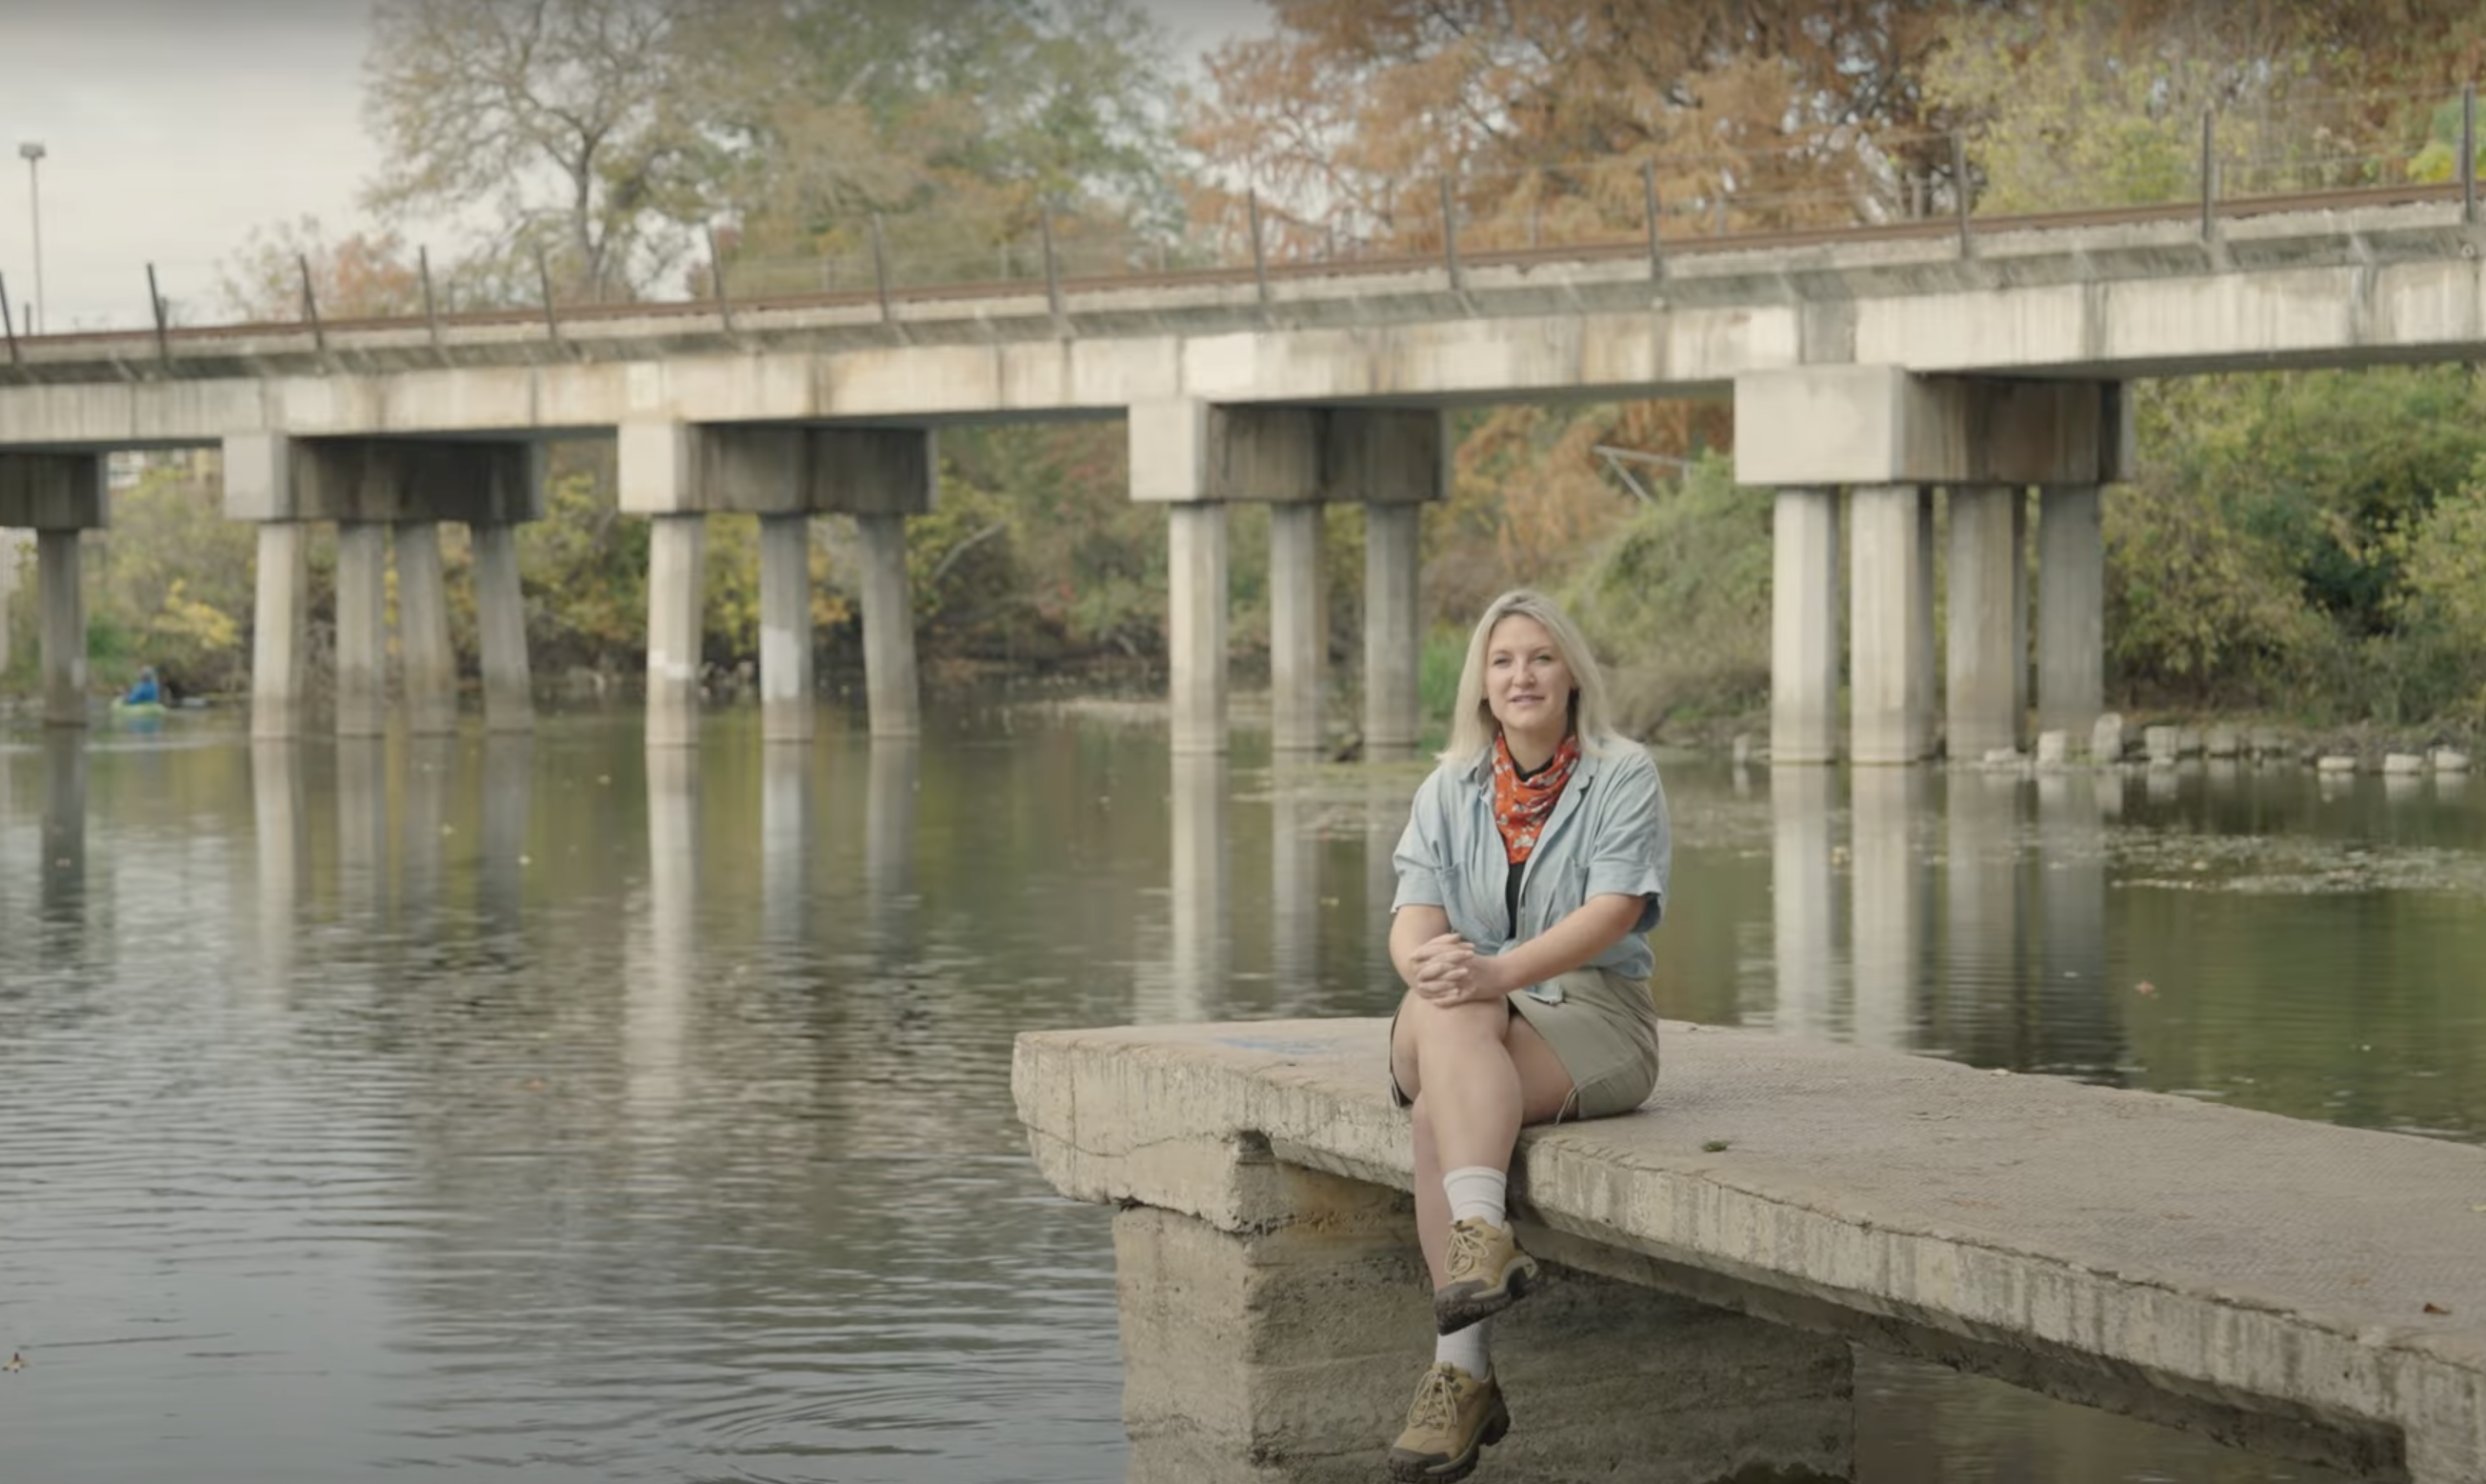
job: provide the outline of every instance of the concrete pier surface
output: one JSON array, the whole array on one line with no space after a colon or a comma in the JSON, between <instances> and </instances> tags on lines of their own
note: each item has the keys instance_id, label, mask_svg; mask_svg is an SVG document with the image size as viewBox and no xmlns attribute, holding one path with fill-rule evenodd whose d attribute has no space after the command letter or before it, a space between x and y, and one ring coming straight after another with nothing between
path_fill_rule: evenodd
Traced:
<instances>
[{"instance_id":1,"label":"concrete pier surface","mask_svg":"<svg viewBox=\"0 0 2486 1484\"><path fill-rule=\"evenodd\" d=\"M2291 1119L2185 1098L1978 1070L1932 1058L1668 1022L1658 1093L1633 1116L1526 1132L1512 1174L1523 1243L1560 1270L1669 1293L1801 1331L1916 1357L2365 1477L2435 1484L2486 1484L2486 1149ZM1384 1095L1385 1021L1319 1020L1029 1032L1015 1047L1013 1088L1038 1168L1071 1197L1173 1212L1247 1240L1281 1230L1368 1242L1371 1227L1340 1191L1405 1191L1411 1178L1409 1131ZM1375 1457L1399 1421L1385 1409L1357 1421ZM1284 1443L1246 1428L1230 1440L1275 1459ZM1412 1347L1394 1390L1409 1387L1424 1356ZM1138 1440L1145 1388L1125 1404ZM1409 1280L1401 1303L1420 1311L1422 1288ZM1126 1332L1136 1303L1124 1273ZM1235 1331L1239 1368L1251 1338Z\"/></svg>"}]
</instances>

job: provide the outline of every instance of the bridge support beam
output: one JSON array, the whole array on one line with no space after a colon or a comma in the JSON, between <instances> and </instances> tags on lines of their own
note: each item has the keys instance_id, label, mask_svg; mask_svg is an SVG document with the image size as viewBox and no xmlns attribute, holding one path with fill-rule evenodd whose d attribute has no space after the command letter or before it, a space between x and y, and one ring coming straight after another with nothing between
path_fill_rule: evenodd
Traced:
<instances>
[{"instance_id":1,"label":"bridge support beam","mask_svg":"<svg viewBox=\"0 0 2486 1484\"><path fill-rule=\"evenodd\" d=\"M1420 578L1420 506L1373 504L1366 508L1365 678L1363 729L1365 757L1376 759L1411 757L1418 747L1421 722L1420 677L1422 643Z\"/></svg>"},{"instance_id":2,"label":"bridge support beam","mask_svg":"<svg viewBox=\"0 0 2486 1484\"><path fill-rule=\"evenodd\" d=\"M1328 637L1327 607L1320 559L1325 508L1316 503L1275 505L1270 509L1269 549L1270 673L1273 750L1284 755L1315 752L1325 747L1324 698Z\"/></svg>"},{"instance_id":3,"label":"bridge support beam","mask_svg":"<svg viewBox=\"0 0 2486 1484\"><path fill-rule=\"evenodd\" d=\"M521 732L533 729L532 684L514 522L485 521L470 525L478 615L480 660L487 731Z\"/></svg>"},{"instance_id":4,"label":"bridge support beam","mask_svg":"<svg viewBox=\"0 0 2486 1484\"><path fill-rule=\"evenodd\" d=\"M620 433L620 505L622 511L667 522L700 522L707 513L739 512L762 517L762 729L769 738L790 740L813 734L815 699L808 519L819 513L852 513L861 528L868 692L876 735L911 735L921 728L911 602L906 595L902 520L930 510L935 473L933 435L927 429L880 426L655 423L626 424ZM669 704L696 704L698 665L692 648L687 690L656 673L658 632L668 630L678 646L681 623L699 618L699 593L689 593L690 618L675 610L682 595L657 592L651 571L649 741L688 742L687 717L658 720L659 692Z\"/></svg>"},{"instance_id":5,"label":"bridge support beam","mask_svg":"<svg viewBox=\"0 0 2486 1484\"><path fill-rule=\"evenodd\" d=\"M862 564L860 593L870 734L879 738L910 738L921 731L921 698L910 579L906 556L905 514L893 511L858 513L854 517Z\"/></svg>"},{"instance_id":6,"label":"bridge support beam","mask_svg":"<svg viewBox=\"0 0 2486 1484\"><path fill-rule=\"evenodd\" d=\"M309 529L301 523L273 521L261 524L258 530L251 702L252 733L258 739L289 739L299 733L304 697L304 648L307 610Z\"/></svg>"},{"instance_id":7,"label":"bridge support beam","mask_svg":"<svg viewBox=\"0 0 2486 1484\"><path fill-rule=\"evenodd\" d=\"M704 609L704 516L700 514L656 515L652 521L649 576L649 613L647 653L646 742L649 746L685 746L696 742Z\"/></svg>"},{"instance_id":8,"label":"bridge support beam","mask_svg":"<svg viewBox=\"0 0 2486 1484\"><path fill-rule=\"evenodd\" d=\"M19 569L22 559L20 539L15 531L0 526L0 672L6 672L14 657L14 640L11 610L13 599L19 587Z\"/></svg>"},{"instance_id":9,"label":"bridge support beam","mask_svg":"<svg viewBox=\"0 0 2486 1484\"><path fill-rule=\"evenodd\" d=\"M1771 759L1776 764L1825 763L1837 761L1841 750L1838 700L1841 663L1838 504L1836 490L1817 487L1782 487L1774 502Z\"/></svg>"},{"instance_id":10,"label":"bridge support beam","mask_svg":"<svg viewBox=\"0 0 2486 1484\"><path fill-rule=\"evenodd\" d=\"M2098 484L2049 485L2041 490L2038 530L2037 726L2042 730L2064 730L2077 740L2088 738L2104 707L2102 499Z\"/></svg>"},{"instance_id":11,"label":"bridge support beam","mask_svg":"<svg viewBox=\"0 0 2486 1484\"><path fill-rule=\"evenodd\" d=\"M2118 387L2102 384L1920 376L1888 366L1815 366L1739 376L1735 388L1736 423L1753 433L1737 451L1738 481L1785 489L1850 488L1850 756L1859 763L1913 763L1933 752L1932 512L1924 486L1948 485L1964 526L1953 542L1999 552L2021 518L1987 510L1981 491L1994 486L2087 485L2117 477L2132 457ZM2007 573L1991 554L1957 564L1964 546L1955 543L1952 622L1952 756L1971 756L1978 739L1998 733L2016 741L2026 710L2026 664L1994 663L2006 646L2026 655L2027 638L2015 564ZM1780 586L1774 647L1774 757L1790 761L1825 751L1807 731L1805 704L1820 688L1818 655L1791 637L1819 633L1792 612L1805 572L1821 560L1809 547L1791 554L1782 547ZM1782 727L1801 754L1777 752ZM1782 509L1798 534L1814 529ZM1994 613L1997 628L1968 628Z\"/></svg>"},{"instance_id":12,"label":"bridge support beam","mask_svg":"<svg viewBox=\"0 0 2486 1484\"><path fill-rule=\"evenodd\" d=\"M337 531L335 662L336 677L336 732L342 737L376 736L386 730L385 681L385 600L391 527L374 521L341 521Z\"/></svg>"},{"instance_id":13,"label":"bridge support beam","mask_svg":"<svg viewBox=\"0 0 2486 1484\"><path fill-rule=\"evenodd\" d=\"M1914 483L1856 488L1851 494L1852 560L1849 588L1853 650L1851 691L1851 756L1857 764L1903 764L1922 760L1930 752L1931 711L1930 640L1932 587L1926 526L1928 508L1925 489Z\"/></svg>"},{"instance_id":14,"label":"bridge support beam","mask_svg":"<svg viewBox=\"0 0 2486 1484\"><path fill-rule=\"evenodd\" d=\"M1227 747L1229 601L1228 522L1224 506L1213 501L1173 506L1168 511L1169 555L1168 633L1172 747L1176 754L1221 752Z\"/></svg>"},{"instance_id":15,"label":"bridge support beam","mask_svg":"<svg viewBox=\"0 0 2486 1484\"><path fill-rule=\"evenodd\" d=\"M478 598L489 650L524 640L516 594L514 545L504 540L510 523L539 518L543 511L540 453L533 443L514 440L295 436L280 431L227 436L223 445L225 514L262 524L253 664L253 734L269 738L295 735L301 722L305 522L331 521L338 527L337 729L340 735L373 735L385 729L386 583L393 527L407 528L398 546L401 636L411 722L418 731L455 728L456 689L437 530L440 521L461 521L477 533ZM517 689L509 690L508 654L502 651L501 727L523 726L509 711L525 697L523 657L516 666ZM487 557L507 570L483 571Z\"/></svg>"},{"instance_id":16,"label":"bridge support beam","mask_svg":"<svg viewBox=\"0 0 2486 1484\"><path fill-rule=\"evenodd\" d=\"M1186 507L1251 500L1311 514L1280 514L1272 528L1273 600L1286 609L1283 620L1273 608L1273 707L1282 713L1282 750L1319 745L1319 655L1325 628L1316 566L1320 504L1355 501L1367 507L1367 612L1364 740L1367 756L1405 755L1416 744L1419 703L1416 683L1421 645L1417 534L1421 505L1443 497L1447 473L1446 419L1438 409L1226 405L1178 399L1134 405L1130 410L1131 485L1134 501ZM1174 654L1172 684L1176 750L1223 749L1225 745L1225 579L1222 554L1216 571L1214 651L1207 648L1207 598L1196 599L1187 629L1195 647ZM1204 521L1170 521L1179 584L1183 548L1200 546Z\"/></svg>"},{"instance_id":17,"label":"bridge support beam","mask_svg":"<svg viewBox=\"0 0 2486 1484\"><path fill-rule=\"evenodd\" d=\"M763 741L810 741L815 728L814 640L810 564L811 518L807 513L763 515L760 521L760 668ZM871 624L867 617L867 643Z\"/></svg>"},{"instance_id":18,"label":"bridge support beam","mask_svg":"<svg viewBox=\"0 0 2486 1484\"><path fill-rule=\"evenodd\" d=\"M86 620L79 555L81 532L106 526L104 458L97 453L0 453L0 529L32 528L36 531L41 687L46 725L79 728L87 724L88 661ZM18 549L14 536L0 537L0 558L14 571ZM0 601L5 601L6 586L0 586Z\"/></svg>"},{"instance_id":19,"label":"bridge support beam","mask_svg":"<svg viewBox=\"0 0 2486 1484\"><path fill-rule=\"evenodd\" d=\"M2025 531L2026 493L2019 485L1955 485L1948 493L1947 642L1946 705L1947 754L1952 761L1977 761L1990 751L2022 748L2028 673Z\"/></svg>"},{"instance_id":20,"label":"bridge support beam","mask_svg":"<svg viewBox=\"0 0 2486 1484\"><path fill-rule=\"evenodd\" d=\"M87 620L82 587L80 532L73 529L44 529L38 535L41 666L44 724L55 727L84 727L87 723L89 671Z\"/></svg>"},{"instance_id":21,"label":"bridge support beam","mask_svg":"<svg viewBox=\"0 0 2486 1484\"><path fill-rule=\"evenodd\" d=\"M420 736L455 732L457 721L457 690L438 528L435 523L416 522L396 526L393 535L397 577L401 675L409 731Z\"/></svg>"}]
</instances>

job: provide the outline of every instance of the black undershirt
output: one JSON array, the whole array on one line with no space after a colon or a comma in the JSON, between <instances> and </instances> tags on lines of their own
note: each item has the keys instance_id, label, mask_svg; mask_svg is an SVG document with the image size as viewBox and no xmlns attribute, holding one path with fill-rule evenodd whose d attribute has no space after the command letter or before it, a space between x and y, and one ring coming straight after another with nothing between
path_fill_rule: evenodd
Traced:
<instances>
[{"instance_id":1,"label":"black undershirt","mask_svg":"<svg viewBox=\"0 0 2486 1484\"><path fill-rule=\"evenodd\" d=\"M1518 935L1519 902L1522 885L1527 862L1509 863L1505 886L1505 905L1509 925L1507 931L1514 940ZM1514 761L1514 770L1519 780L1526 781L1533 778L1552 765L1553 757L1549 756L1546 761L1532 769L1519 769Z\"/></svg>"}]
</instances>

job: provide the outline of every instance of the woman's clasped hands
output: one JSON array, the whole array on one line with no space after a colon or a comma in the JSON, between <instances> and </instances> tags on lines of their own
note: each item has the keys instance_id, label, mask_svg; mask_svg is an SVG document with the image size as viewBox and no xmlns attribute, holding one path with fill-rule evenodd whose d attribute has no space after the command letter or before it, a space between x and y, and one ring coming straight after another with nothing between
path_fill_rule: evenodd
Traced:
<instances>
[{"instance_id":1,"label":"woman's clasped hands","mask_svg":"<svg viewBox=\"0 0 2486 1484\"><path fill-rule=\"evenodd\" d=\"M1435 1004L1445 1006L1501 998L1506 992L1501 961L1497 956L1478 952L1466 939L1452 931L1420 943L1409 955L1415 973L1409 986L1418 996Z\"/></svg>"}]
</instances>

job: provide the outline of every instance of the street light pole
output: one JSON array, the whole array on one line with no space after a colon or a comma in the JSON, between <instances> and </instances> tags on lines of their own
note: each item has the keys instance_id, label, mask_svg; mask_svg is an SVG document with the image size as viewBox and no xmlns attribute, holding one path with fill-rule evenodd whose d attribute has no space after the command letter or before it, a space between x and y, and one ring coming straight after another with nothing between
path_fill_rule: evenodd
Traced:
<instances>
[{"instance_id":1,"label":"street light pole","mask_svg":"<svg viewBox=\"0 0 2486 1484\"><path fill-rule=\"evenodd\" d=\"M35 313L29 316L29 334L38 333L38 324L43 329L49 328L44 301L40 201L39 162L46 156L45 146L38 140L20 143L18 152L28 163L33 237L33 263L35 293Z\"/></svg>"}]
</instances>

